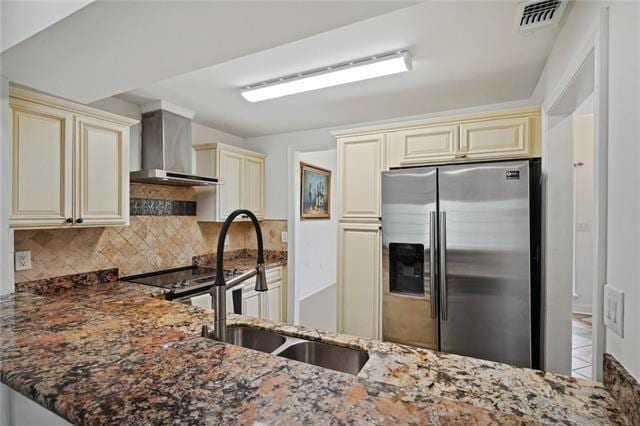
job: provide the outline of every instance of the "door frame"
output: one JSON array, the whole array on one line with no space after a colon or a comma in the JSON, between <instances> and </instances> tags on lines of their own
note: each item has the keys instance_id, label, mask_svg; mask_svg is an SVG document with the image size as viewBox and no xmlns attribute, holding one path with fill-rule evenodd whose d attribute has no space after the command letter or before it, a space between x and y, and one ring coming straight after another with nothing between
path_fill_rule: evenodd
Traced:
<instances>
[{"instance_id":1,"label":"door frame","mask_svg":"<svg viewBox=\"0 0 640 426\"><path fill-rule=\"evenodd\" d=\"M594 258L592 319L593 331L592 375L594 380L602 380L603 356L605 345L605 329L603 321L603 312L604 286L606 282L607 252L607 193L608 171L608 85L609 7L603 7L600 11L598 22L595 29L574 60L568 67L560 82L542 105L542 168L545 175L548 168L548 161L545 156L549 142L549 136L554 108L558 106L574 81L579 78L584 64L594 54L594 136L593 199L592 214L594 226L593 239L593 248ZM547 217L543 217L543 251L547 244L546 231ZM544 336L545 347L553 343ZM546 289L545 273L543 270L543 281ZM550 184L545 179L545 187ZM571 327L570 317L567 326ZM543 366L547 367L545 358ZM545 294L545 309L547 303Z\"/></svg>"}]
</instances>

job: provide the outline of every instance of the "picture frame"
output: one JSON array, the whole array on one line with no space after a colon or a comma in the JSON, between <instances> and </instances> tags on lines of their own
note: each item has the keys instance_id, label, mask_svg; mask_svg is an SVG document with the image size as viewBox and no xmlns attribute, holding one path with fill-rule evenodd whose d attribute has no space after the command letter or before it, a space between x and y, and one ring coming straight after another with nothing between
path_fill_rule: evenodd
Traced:
<instances>
[{"instance_id":1,"label":"picture frame","mask_svg":"<svg viewBox=\"0 0 640 426\"><path fill-rule=\"evenodd\" d=\"M306 163L300 162L300 220L331 219L331 177L332 171Z\"/></svg>"}]
</instances>

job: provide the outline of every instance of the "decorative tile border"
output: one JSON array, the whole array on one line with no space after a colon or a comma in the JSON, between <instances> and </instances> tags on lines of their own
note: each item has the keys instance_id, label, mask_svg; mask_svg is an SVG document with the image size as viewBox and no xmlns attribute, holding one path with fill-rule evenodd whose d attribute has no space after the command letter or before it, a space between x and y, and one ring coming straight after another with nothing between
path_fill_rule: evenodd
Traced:
<instances>
[{"instance_id":1,"label":"decorative tile border","mask_svg":"<svg viewBox=\"0 0 640 426\"><path fill-rule=\"evenodd\" d=\"M27 292L39 295L54 294L72 288L83 286L89 286L118 281L118 269L116 268L102 270L44 279L24 282L15 284L16 292Z\"/></svg>"},{"instance_id":2,"label":"decorative tile border","mask_svg":"<svg viewBox=\"0 0 640 426\"><path fill-rule=\"evenodd\" d=\"M640 425L640 384L617 360L614 356L608 353L604 353L603 370L603 381L605 386L609 391L617 402L623 414L625 414L632 425Z\"/></svg>"},{"instance_id":3,"label":"decorative tile border","mask_svg":"<svg viewBox=\"0 0 640 426\"><path fill-rule=\"evenodd\" d=\"M170 200L154 199L132 198L130 200L130 216L196 216L196 201Z\"/></svg>"}]
</instances>

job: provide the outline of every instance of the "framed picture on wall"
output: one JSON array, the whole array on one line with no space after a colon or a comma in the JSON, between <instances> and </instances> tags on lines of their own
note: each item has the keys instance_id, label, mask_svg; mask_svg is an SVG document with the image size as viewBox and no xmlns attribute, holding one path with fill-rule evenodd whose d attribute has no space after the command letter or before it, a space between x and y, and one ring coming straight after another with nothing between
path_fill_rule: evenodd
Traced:
<instances>
[{"instance_id":1,"label":"framed picture on wall","mask_svg":"<svg viewBox=\"0 0 640 426\"><path fill-rule=\"evenodd\" d=\"M330 219L331 176L331 171L301 162L300 165L300 216L302 220L313 219Z\"/></svg>"}]
</instances>

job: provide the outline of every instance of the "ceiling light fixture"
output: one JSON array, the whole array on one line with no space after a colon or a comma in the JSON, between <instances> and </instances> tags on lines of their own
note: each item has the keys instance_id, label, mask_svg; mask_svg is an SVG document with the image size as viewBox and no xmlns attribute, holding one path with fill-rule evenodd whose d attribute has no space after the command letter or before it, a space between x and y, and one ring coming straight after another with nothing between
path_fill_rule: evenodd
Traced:
<instances>
[{"instance_id":1,"label":"ceiling light fixture","mask_svg":"<svg viewBox=\"0 0 640 426\"><path fill-rule=\"evenodd\" d=\"M315 90L373 78L404 72L411 69L411 58L408 51L402 50L364 58L302 73L287 76L247 86L242 89L242 96L251 103Z\"/></svg>"}]
</instances>

